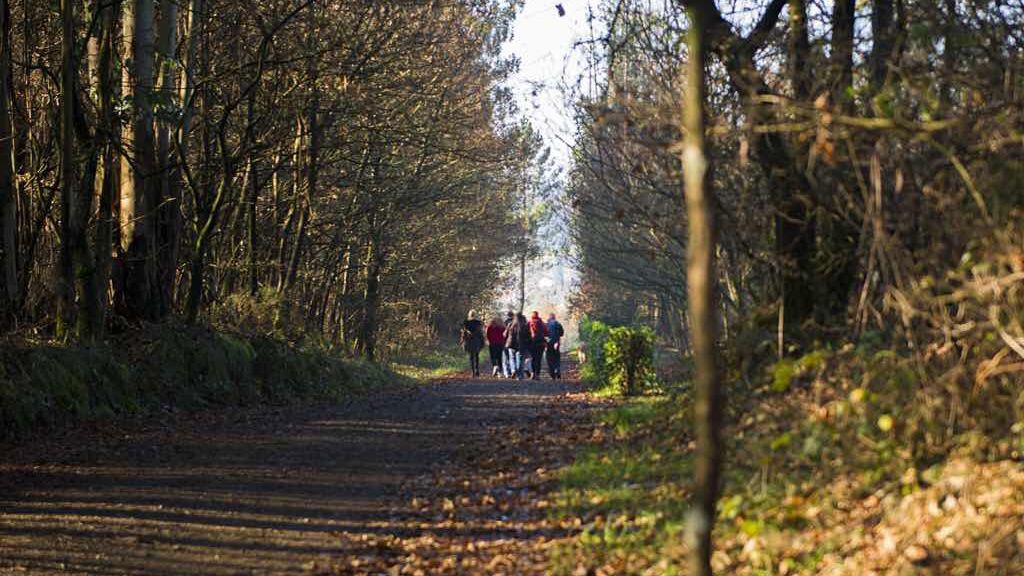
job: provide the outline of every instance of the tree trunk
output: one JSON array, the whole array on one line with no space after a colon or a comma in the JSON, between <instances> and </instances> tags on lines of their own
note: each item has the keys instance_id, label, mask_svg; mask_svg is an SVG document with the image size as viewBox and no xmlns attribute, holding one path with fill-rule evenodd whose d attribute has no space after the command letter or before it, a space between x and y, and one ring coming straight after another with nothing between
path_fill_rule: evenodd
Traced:
<instances>
[{"instance_id":1,"label":"tree trunk","mask_svg":"<svg viewBox=\"0 0 1024 576\"><path fill-rule=\"evenodd\" d=\"M382 266L382 259L380 241L375 232L368 249L368 263L364 302L359 338L359 349L363 357L370 362L376 361L376 354L377 316L378 312L380 295L380 277Z\"/></svg>"},{"instance_id":2,"label":"tree trunk","mask_svg":"<svg viewBox=\"0 0 1024 576\"><path fill-rule=\"evenodd\" d=\"M18 257L17 244L17 198L12 115L13 105L13 88L10 83L11 75L11 17L9 0L0 0L0 326L6 326L18 307L20 300L17 261Z\"/></svg>"},{"instance_id":3,"label":"tree trunk","mask_svg":"<svg viewBox=\"0 0 1024 576\"><path fill-rule=\"evenodd\" d=\"M296 237L291 250L287 263L280 293L286 294L297 278L298 270L305 243L307 227L309 218L309 200L301 195L296 201L300 204L297 208L298 212L298 220L296 228Z\"/></svg>"},{"instance_id":4,"label":"tree trunk","mask_svg":"<svg viewBox=\"0 0 1024 576\"><path fill-rule=\"evenodd\" d=\"M197 320L202 301L205 271L205 260L206 244L205 239L201 239L196 242L194 250L189 262L189 270L190 274L188 295L186 303L185 316L186 322L192 324Z\"/></svg>"},{"instance_id":5,"label":"tree trunk","mask_svg":"<svg viewBox=\"0 0 1024 576\"><path fill-rule=\"evenodd\" d=\"M706 98L705 76L707 15L699 10L691 10L691 27L688 34L687 81L684 115L685 137L682 160L685 189L688 237L687 250L688 299L694 350L693 357L696 370L694 407L696 439L694 505L688 522L691 544L691 575L710 576L712 547L711 536L715 519L722 454L720 433L721 419L721 381L717 356L716 279L714 263L715 239L712 210L709 156L706 151L704 105Z\"/></svg>"},{"instance_id":6,"label":"tree trunk","mask_svg":"<svg viewBox=\"0 0 1024 576\"><path fill-rule=\"evenodd\" d=\"M809 59L810 55L810 44L808 34L807 9L806 0L789 0L789 54L790 76L794 97L799 105L807 105L811 95L811 85L812 79Z\"/></svg>"},{"instance_id":7,"label":"tree trunk","mask_svg":"<svg viewBox=\"0 0 1024 576\"><path fill-rule=\"evenodd\" d=\"M817 269L814 264L817 224L813 207L820 204L812 175L807 173L809 150L809 143L805 138L795 137L789 144L791 160L794 164L791 169L796 173L792 181L799 186L799 194L779 198L782 212L777 220L777 230L781 238L787 238L782 244L785 256L793 261L788 263L790 279L784 286L784 311L799 323L813 313L817 307L825 306L833 294L821 292ZM789 52L790 78L794 99L798 105L811 106L813 83L806 0L789 0Z\"/></svg>"},{"instance_id":8,"label":"tree trunk","mask_svg":"<svg viewBox=\"0 0 1024 576\"><path fill-rule=\"evenodd\" d=\"M305 248L307 227L310 216L310 200L316 197L319 173L319 163L321 132L319 124L320 104L319 77L319 57L316 53L317 38L316 27L316 12L311 5L309 13L311 21L308 42L311 52L309 68L310 95L306 113L306 124L308 136L308 148L305 156L306 164L304 172L305 192L297 201L300 208L296 236L288 262L282 293L286 292L294 284Z\"/></svg>"},{"instance_id":9,"label":"tree trunk","mask_svg":"<svg viewBox=\"0 0 1024 576\"><path fill-rule=\"evenodd\" d=\"M60 171L61 227L59 261L59 298L57 324L57 336L70 337L75 318L75 275L73 255L75 236L75 223L77 200L75 193L75 153L73 124L74 120L75 60L74 50L75 46L74 6L75 0L61 0L62 47L59 130L60 140Z\"/></svg>"},{"instance_id":10,"label":"tree trunk","mask_svg":"<svg viewBox=\"0 0 1024 576\"><path fill-rule=\"evenodd\" d=\"M525 307L526 291L525 287L526 269L526 256L525 253L520 255L519 294L519 302L518 311L525 314Z\"/></svg>"},{"instance_id":11,"label":"tree trunk","mask_svg":"<svg viewBox=\"0 0 1024 576\"><path fill-rule=\"evenodd\" d=\"M833 76L832 83L832 96L833 104L841 111L850 112L853 104L853 62L856 0L836 0L833 6L832 25L831 53L830 57Z\"/></svg>"},{"instance_id":12,"label":"tree trunk","mask_svg":"<svg viewBox=\"0 0 1024 576\"><path fill-rule=\"evenodd\" d=\"M861 232L860 225L849 221L857 217L846 208L847 196L843 194L841 186L822 186L816 189L818 204L822 209L819 213L830 219L826 226L822 224L819 251L830 264L822 272L821 278L816 283L821 312L827 317L822 320L843 316L851 289L855 285L858 259L857 251ZM855 0L837 0L833 6L830 64L830 91L833 108L840 113L851 114L854 110L853 78L855 29Z\"/></svg>"},{"instance_id":13,"label":"tree trunk","mask_svg":"<svg viewBox=\"0 0 1024 576\"><path fill-rule=\"evenodd\" d=\"M300 168L303 164L303 148L306 137L305 122L300 118L296 123L296 134L293 142L292 169L292 199L283 223L277 250L277 267L278 271L277 284L277 294L283 294L286 289L289 272L289 262L288 237L298 217L302 206Z\"/></svg>"},{"instance_id":14,"label":"tree trunk","mask_svg":"<svg viewBox=\"0 0 1024 576\"><path fill-rule=\"evenodd\" d=\"M120 235L124 275L123 285L119 288L124 292L125 314L132 318L159 319L163 312L160 307L156 262L155 213L155 137L153 128L154 26L154 0L128 0L123 17L123 33L126 60L124 85L126 98L133 106L131 121L121 137L128 157L121 164Z\"/></svg>"},{"instance_id":15,"label":"tree trunk","mask_svg":"<svg viewBox=\"0 0 1024 576\"><path fill-rule=\"evenodd\" d=\"M157 166L158 176L153 183L156 254L156 284L153 296L162 316L173 308L173 290L175 282L182 224L180 172L175 168L175 156L172 150L172 122L165 119L157 119ZM171 98L178 92L176 84L175 63L178 40L178 5L180 0L160 0L160 22L158 38L159 70L157 93Z\"/></svg>"},{"instance_id":16,"label":"tree trunk","mask_svg":"<svg viewBox=\"0 0 1024 576\"><path fill-rule=\"evenodd\" d=\"M893 0L874 0L871 25L873 46L869 58L871 94L875 94L883 87L888 72L888 68L894 47L894 9Z\"/></svg>"},{"instance_id":17,"label":"tree trunk","mask_svg":"<svg viewBox=\"0 0 1024 576\"><path fill-rule=\"evenodd\" d=\"M192 120L195 107L193 103L194 91L193 75L199 58L199 41L203 36L205 31L203 10L205 9L203 0L192 0L188 11L186 29L187 44L185 49L184 62L187 72L183 74L179 86L179 100L183 105L182 117L177 137L178 158L175 164L172 182L176 182L180 185L182 181L182 164L186 163L192 124Z\"/></svg>"},{"instance_id":18,"label":"tree trunk","mask_svg":"<svg viewBox=\"0 0 1024 576\"><path fill-rule=\"evenodd\" d=\"M943 42L942 75L939 81L939 114L946 117L950 116L952 105L952 89L958 56L957 43L957 27L959 23L956 5L956 0L945 0L944 5Z\"/></svg>"},{"instance_id":19,"label":"tree trunk","mask_svg":"<svg viewBox=\"0 0 1024 576\"><path fill-rule=\"evenodd\" d=\"M529 223L527 191L524 186L522 193L522 198L523 238L522 254L520 254L519 301L518 311L525 314L526 286L525 288L526 274L526 253L529 243Z\"/></svg>"},{"instance_id":20,"label":"tree trunk","mask_svg":"<svg viewBox=\"0 0 1024 576\"><path fill-rule=\"evenodd\" d=\"M346 248L345 267L342 279L341 295L340 332L342 341L346 348L351 349L351 344L353 339L354 319L357 313L353 304L357 266L356 245L351 242Z\"/></svg>"},{"instance_id":21,"label":"tree trunk","mask_svg":"<svg viewBox=\"0 0 1024 576\"><path fill-rule=\"evenodd\" d=\"M60 115L60 169L61 215L59 306L57 332L60 337L75 337L89 342L101 335L102 328L97 300L94 263L90 253L86 233L96 170L95 143L86 125L78 98L78 89L74 0L63 0L61 4L62 48ZM76 156L76 136L86 147L83 152L84 162ZM81 181L76 181L76 165L82 164Z\"/></svg>"},{"instance_id":22,"label":"tree trunk","mask_svg":"<svg viewBox=\"0 0 1024 576\"><path fill-rule=\"evenodd\" d=\"M118 148L116 140L117 121L114 110L117 96L114 62L117 20L121 2L117 0L109 5L102 6L98 1L100 31L98 39L97 69L96 74L99 116L96 141L97 153L102 159L97 191L97 216L93 248L95 263L95 278L99 326L105 326L108 301L115 222L114 203L118 173Z\"/></svg>"},{"instance_id":23,"label":"tree trunk","mask_svg":"<svg viewBox=\"0 0 1024 576\"><path fill-rule=\"evenodd\" d=\"M256 298L259 288L257 260L257 206L260 188L258 169L255 148L251 146L248 155L248 182L246 206L246 233L248 253L247 271L248 275L248 289L251 296ZM254 89L250 94L247 106L247 128L250 132L248 139L251 143L253 139L251 134L255 120L254 112L256 91Z\"/></svg>"}]
</instances>

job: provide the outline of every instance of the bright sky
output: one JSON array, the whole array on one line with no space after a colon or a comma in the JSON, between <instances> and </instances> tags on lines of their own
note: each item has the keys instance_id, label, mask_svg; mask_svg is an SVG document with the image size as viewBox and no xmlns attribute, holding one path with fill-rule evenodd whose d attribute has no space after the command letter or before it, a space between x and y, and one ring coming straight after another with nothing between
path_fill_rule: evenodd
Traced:
<instances>
[{"instance_id":1,"label":"bright sky","mask_svg":"<svg viewBox=\"0 0 1024 576\"><path fill-rule=\"evenodd\" d=\"M578 42L585 42L591 35L588 13L591 7L596 8L597 0L527 0L516 20L512 39L506 46L506 53L516 55L520 61L520 70L512 79L510 86L516 95L523 113L543 136L547 144L551 147L554 159L564 171L568 166L573 129L572 116L563 88L584 86L588 83L580 78L587 73L586 62L589 44L573 47ZM558 4L563 7L566 16L559 16Z\"/></svg>"},{"instance_id":2,"label":"bright sky","mask_svg":"<svg viewBox=\"0 0 1024 576\"><path fill-rule=\"evenodd\" d=\"M589 69L587 65L589 45L585 42L593 36L588 16L592 7L596 8L597 0L526 0L514 25L513 37L505 48L506 55L516 55L520 62L519 72L509 82L523 114L540 134L551 149L554 167L564 175L569 169L574 131L571 103L579 89L587 89ZM527 288L527 310L556 311L565 317L567 298L576 274L566 266L565 259L556 254L549 254L529 264ZM518 291L514 289L502 299L512 304ZM559 15L558 4L566 11L564 16ZM566 326L570 332L575 332L571 326Z\"/></svg>"}]
</instances>

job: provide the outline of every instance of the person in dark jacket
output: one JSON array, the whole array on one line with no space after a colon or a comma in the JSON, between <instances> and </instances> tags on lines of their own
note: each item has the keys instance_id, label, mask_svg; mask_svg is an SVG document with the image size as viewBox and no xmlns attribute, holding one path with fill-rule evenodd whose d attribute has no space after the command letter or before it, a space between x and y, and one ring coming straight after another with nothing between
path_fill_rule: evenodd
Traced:
<instances>
[{"instance_id":1,"label":"person in dark jacket","mask_svg":"<svg viewBox=\"0 0 1024 576\"><path fill-rule=\"evenodd\" d=\"M561 355L560 342L564 334L564 327L557 321L555 313L551 313L548 318L547 325L547 345L546 354L549 374L552 379L561 379Z\"/></svg>"},{"instance_id":2,"label":"person in dark jacket","mask_svg":"<svg viewBox=\"0 0 1024 576\"><path fill-rule=\"evenodd\" d=\"M516 377L517 367L517 349L513 347L512 335L512 331L516 318L514 311L508 310L504 326L504 357L503 372L505 377L510 379Z\"/></svg>"},{"instance_id":3,"label":"person in dark jacket","mask_svg":"<svg viewBox=\"0 0 1024 576\"><path fill-rule=\"evenodd\" d=\"M487 328L486 337L489 348L490 356L490 360L492 367L492 376L498 376L501 374L504 350L505 338L504 334L505 328L498 317L494 317Z\"/></svg>"},{"instance_id":4,"label":"person in dark jacket","mask_svg":"<svg viewBox=\"0 0 1024 576\"><path fill-rule=\"evenodd\" d=\"M531 359L531 367L532 379L539 380L543 362L543 358L547 335L547 326L540 316L538 311L533 311L528 325L529 337L529 347Z\"/></svg>"},{"instance_id":5,"label":"person in dark jacket","mask_svg":"<svg viewBox=\"0 0 1024 576\"><path fill-rule=\"evenodd\" d=\"M523 379L524 364L523 360L526 353L528 353L530 345L530 337L528 324L525 317L522 313L518 313L515 320L511 325L507 342L507 346L515 350L515 375L517 379Z\"/></svg>"},{"instance_id":6,"label":"person in dark jacket","mask_svg":"<svg viewBox=\"0 0 1024 576\"><path fill-rule=\"evenodd\" d=\"M484 343L484 336L483 323L478 319L475 311L471 310L468 315L468 318L463 323L460 336L460 342L469 356L471 370L474 377L480 377L479 362L479 355Z\"/></svg>"}]
</instances>

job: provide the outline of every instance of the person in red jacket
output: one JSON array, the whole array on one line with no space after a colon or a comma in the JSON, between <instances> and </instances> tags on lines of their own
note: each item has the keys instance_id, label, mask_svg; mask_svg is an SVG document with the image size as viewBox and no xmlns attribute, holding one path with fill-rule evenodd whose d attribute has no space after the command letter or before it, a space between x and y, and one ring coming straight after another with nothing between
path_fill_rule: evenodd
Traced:
<instances>
[{"instance_id":1,"label":"person in red jacket","mask_svg":"<svg viewBox=\"0 0 1024 576\"><path fill-rule=\"evenodd\" d=\"M492 366L492 376L498 377L501 373L505 339L505 326L498 317L494 317L491 321L487 328L486 335L487 342L489 347L490 359Z\"/></svg>"},{"instance_id":2,"label":"person in red jacket","mask_svg":"<svg viewBox=\"0 0 1024 576\"><path fill-rule=\"evenodd\" d=\"M529 322L530 344L530 349L532 369L532 379L539 380L542 367L543 357L548 332L546 323L540 317L539 312L533 311Z\"/></svg>"}]
</instances>

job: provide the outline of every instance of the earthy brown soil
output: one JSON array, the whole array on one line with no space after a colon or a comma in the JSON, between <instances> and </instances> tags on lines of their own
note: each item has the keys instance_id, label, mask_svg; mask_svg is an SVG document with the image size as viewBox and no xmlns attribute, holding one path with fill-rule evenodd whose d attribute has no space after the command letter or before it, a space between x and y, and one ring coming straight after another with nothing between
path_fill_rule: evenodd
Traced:
<instances>
[{"instance_id":1,"label":"earthy brown soil","mask_svg":"<svg viewBox=\"0 0 1024 576\"><path fill-rule=\"evenodd\" d=\"M391 552L375 559L353 548L353 542L418 542L445 534L445 516L412 522L420 504L411 494L449 472L465 487L475 486L473 462L486 460L488 446L497 438L517 437L517 431L555 427L567 404L584 406L583 396L564 394L577 386L567 383L456 379L336 405L230 410L96 430L81 430L15 447L0 447L0 574L69 574L114 575L376 573L386 564L394 574L413 561ZM515 533L489 535L486 523L479 534L469 534L470 540L516 539ZM453 572L489 573L494 569L457 568ZM364 570L351 556L358 552L367 560Z\"/></svg>"}]
</instances>

